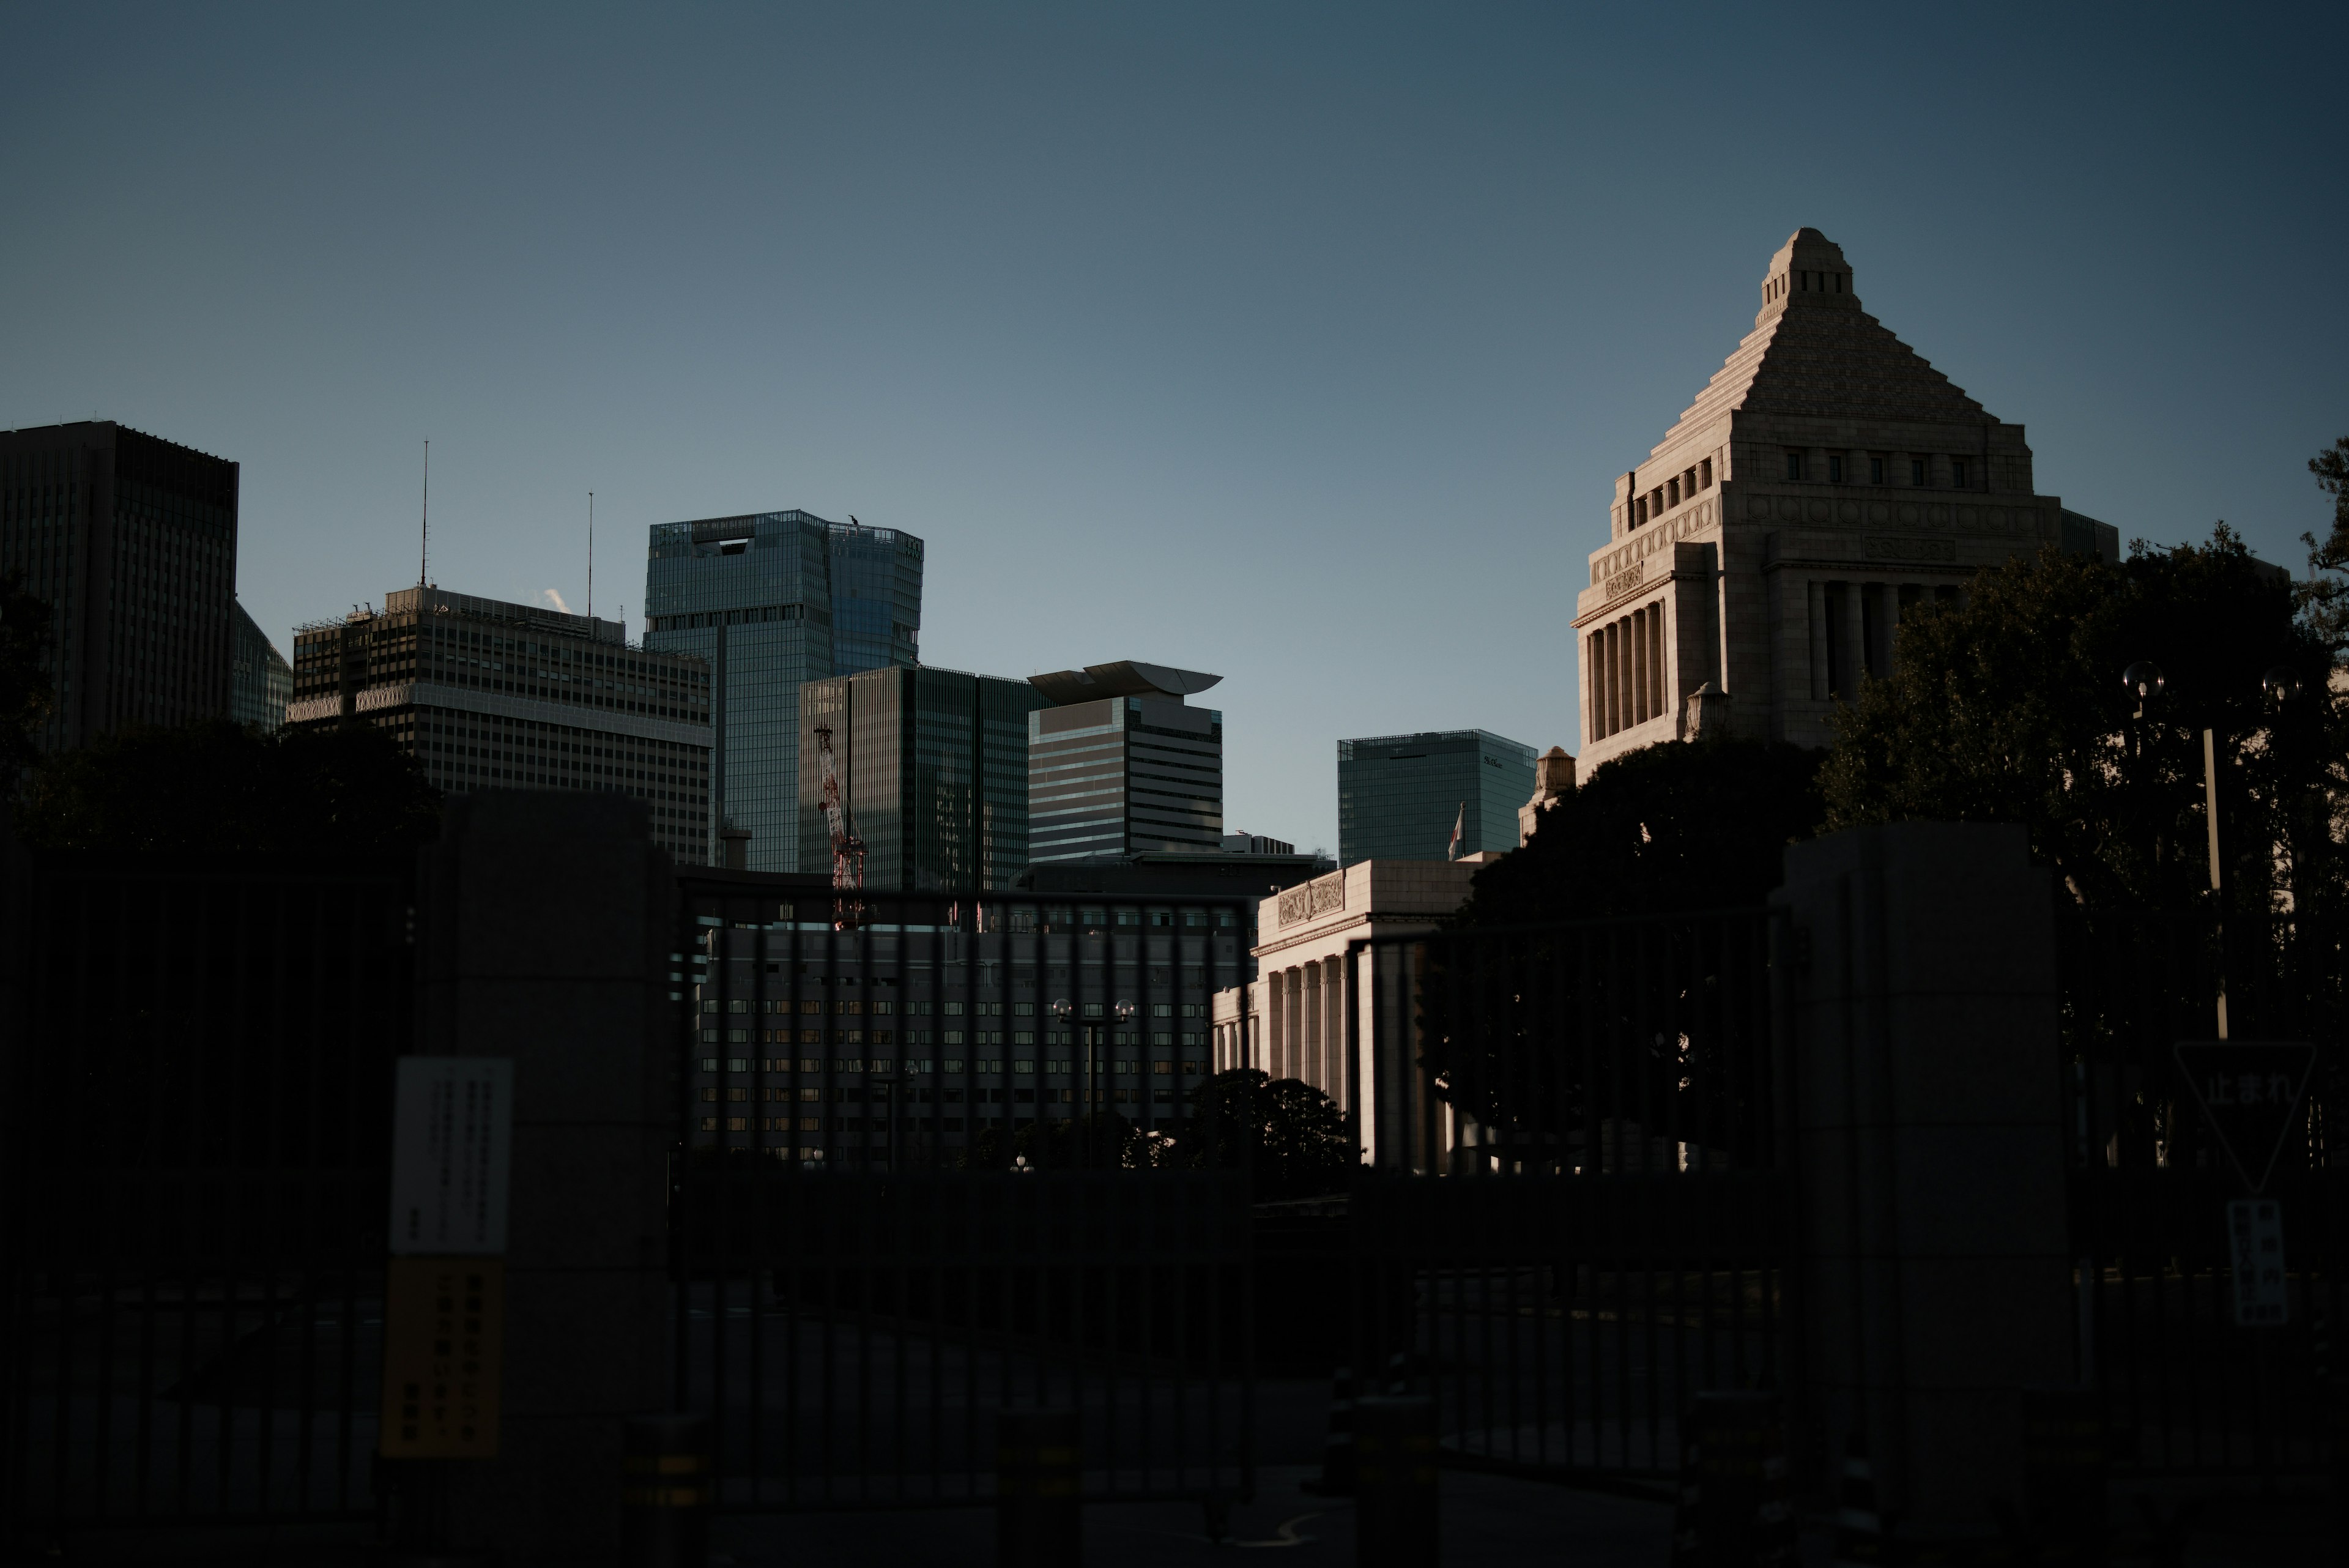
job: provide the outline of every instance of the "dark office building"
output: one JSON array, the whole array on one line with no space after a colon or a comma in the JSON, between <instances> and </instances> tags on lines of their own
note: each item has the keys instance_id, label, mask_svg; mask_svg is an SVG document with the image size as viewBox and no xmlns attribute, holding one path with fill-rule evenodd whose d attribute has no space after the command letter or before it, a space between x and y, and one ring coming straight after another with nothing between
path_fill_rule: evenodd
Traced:
<instances>
[{"instance_id":1,"label":"dark office building","mask_svg":"<svg viewBox=\"0 0 2349 1568\"><path fill-rule=\"evenodd\" d=\"M834 899L812 888L781 905L774 925L716 929L686 971L699 1015L699 1044L690 1085L700 1104L697 1144L759 1151L769 1158L840 1166L947 1162L981 1131L1084 1115L1089 1102L1145 1129L1173 1131L1194 1111L1184 1096L1208 1075L1212 997L1251 971L1246 944L1228 907L1198 903L1025 902L993 912L1004 929L949 930L906 922L891 908L877 929L843 934L831 929Z\"/></svg>"},{"instance_id":2,"label":"dark office building","mask_svg":"<svg viewBox=\"0 0 2349 1568\"><path fill-rule=\"evenodd\" d=\"M1535 749L1478 729L1347 740L1338 742L1340 863L1347 867L1369 859L1445 859L1455 824L1464 827L1459 855L1515 849L1518 839L1517 810L1535 790Z\"/></svg>"},{"instance_id":3,"label":"dark office building","mask_svg":"<svg viewBox=\"0 0 2349 1568\"><path fill-rule=\"evenodd\" d=\"M1030 683L929 668L892 667L805 684L799 703L799 871L830 877L833 854L823 800L822 753L828 744L848 815L864 846L864 887L907 890L1002 889L1027 869L1029 853L1028 714L1046 701Z\"/></svg>"},{"instance_id":4,"label":"dark office building","mask_svg":"<svg viewBox=\"0 0 2349 1568\"><path fill-rule=\"evenodd\" d=\"M283 725L293 686L291 666L241 604L233 606L233 644L232 659L230 718L237 723L255 725L264 732L274 732Z\"/></svg>"},{"instance_id":5,"label":"dark office building","mask_svg":"<svg viewBox=\"0 0 2349 1568\"><path fill-rule=\"evenodd\" d=\"M437 587L399 589L387 596L385 607L295 628L291 724L370 723L391 733L420 763L432 784L451 794L492 787L593 790L625 794L648 804L654 840L683 864L709 862L709 676L698 659L629 647L621 623L453 593Z\"/></svg>"},{"instance_id":6,"label":"dark office building","mask_svg":"<svg viewBox=\"0 0 2349 1568\"><path fill-rule=\"evenodd\" d=\"M91 421L0 432L0 573L20 573L26 590L52 607L47 667L57 704L37 742L46 750L78 747L110 731L131 724L172 726L230 712L240 466L108 421Z\"/></svg>"},{"instance_id":7,"label":"dark office building","mask_svg":"<svg viewBox=\"0 0 2349 1568\"><path fill-rule=\"evenodd\" d=\"M1216 684L1217 676L1131 661L1032 677L1032 684L1053 704L1030 714L1030 857L1032 864L1143 853L1220 853L1222 836L1221 712L1189 707L1182 699Z\"/></svg>"},{"instance_id":8,"label":"dark office building","mask_svg":"<svg viewBox=\"0 0 2349 1568\"><path fill-rule=\"evenodd\" d=\"M796 510L657 525L650 530L646 590L647 649L698 656L712 671L713 830L727 825L750 832L747 866L754 870L792 871L799 865L798 698L805 681L917 661L924 552L922 540L898 531L835 524Z\"/></svg>"}]
</instances>

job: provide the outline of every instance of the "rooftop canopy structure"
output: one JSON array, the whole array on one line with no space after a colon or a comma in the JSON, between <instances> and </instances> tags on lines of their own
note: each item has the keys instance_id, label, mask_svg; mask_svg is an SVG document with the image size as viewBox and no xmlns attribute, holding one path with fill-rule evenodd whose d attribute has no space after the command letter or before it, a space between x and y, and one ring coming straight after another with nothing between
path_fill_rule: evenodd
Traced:
<instances>
[{"instance_id":1,"label":"rooftop canopy structure","mask_svg":"<svg viewBox=\"0 0 2349 1568\"><path fill-rule=\"evenodd\" d=\"M1204 691L1220 681L1221 676L1129 660L1032 676L1030 681L1056 707L1114 697L1155 696L1180 698Z\"/></svg>"}]
</instances>

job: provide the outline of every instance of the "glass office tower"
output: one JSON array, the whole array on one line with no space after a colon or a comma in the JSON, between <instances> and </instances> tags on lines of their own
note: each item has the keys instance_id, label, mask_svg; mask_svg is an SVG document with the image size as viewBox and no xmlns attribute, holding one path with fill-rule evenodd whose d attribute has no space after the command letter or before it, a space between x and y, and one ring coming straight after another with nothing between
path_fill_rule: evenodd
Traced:
<instances>
[{"instance_id":1,"label":"glass office tower","mask_svg":"<svg viewBox=\"0 0 2349 1568\"><path fill-rule=\"evenodd\" d=\"M728 825L750 831L749 867L786 872L798 867L799 699L804 682L865 670L916 663L924 553L922 540L900 532L832 522L795 510L657 525L650 530L646 597L647 649L698 655L710 665L713 689L713 834ZM709 859L723 863L713 843Z\"/></svg>"},{"instance_id":2,"label":"glass office tower","mask_svg":"<svg viewBox=\"0 0 2349 1568\"><path fill-rule=\"evenodd\" d=\"M1132 660L1031 677L1031 682L1050 702L1028 716L1031 863L1039 864L1154 853L1220 853L1222 846L1221 713L1188 706L1182 699L1216 684L1221 677Z\"/></svg>"},{"instance_id":3,"label":"glass office tower","mask_svg":"<svg viewBox=\"0 0 2349 1568\"><path fill-rule=\"evenodd\" d=\"M1046 701L1030 683L927 668L887 668L806 684L800 694L799 748L799 871L829 876L833 868L829 827L823 805L820 726L825 729L852 827L865 845L864 886L882 889L926 890L1008 889L1029 865L1028 713Z\"/></svg>"},{"instance_id":4,"label":"glass office tower","mask_svg":"<svg viewBox=\"0 0 2349 1568\"><path fill-rule=\"evenodd\" d=\"M292 693L292 666L240 604L233 605L232 676L230 718L238 723L256 725L266 733L281 728Z\"/></svg>"},{"instance_id":5,"label":"glass office tower","mask_svg":"<svg viewBox=\"0 0 2349 1568\"><path fill-rule=\"evenodd\" d=\"M1479 729L1339 741L1338 749L1340 860L1342 867L1371 859L1444 859L1454 825L1464 819L1461 854L1512 850L1517 844L1517 810L1534 793L1536 752L1533 748Z\"/></svg>"}]
</instances>

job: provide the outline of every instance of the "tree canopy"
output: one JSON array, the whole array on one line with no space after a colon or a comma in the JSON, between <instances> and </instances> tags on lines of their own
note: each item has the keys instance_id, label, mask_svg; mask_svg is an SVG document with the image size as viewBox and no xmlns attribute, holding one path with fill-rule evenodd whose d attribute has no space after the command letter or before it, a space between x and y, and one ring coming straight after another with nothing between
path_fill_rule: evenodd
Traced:
<instances>
[{"instance_id":1,"label":"tree canopy","mask_svg":"<svg viewBox=\"0 0 2349 1568\"><path fill-rule=\"evenodd\" d=\"M1141 1168L1153 1164L1153 1141L1143 1130L1112 1109L1061 1120L1024 1121L1012 1129L991 1124L971 1140L961 1158L964 1169L1001 1170L1022 1159L1032 1169L1095 1168Z\"/></svg>"},{"instance_id":2,"label":"tree canopy","mask_svg":"<svg viewBox=\"0 0 2349 1568\"><path fill-rule=\"evenodd\" d=\"M1468 926L1510 925L1759 904L1782 877L1783 853L1787 844L1813 836L1825 812L1816 779L1823 753L1784 744L1726 737L1648 745L1600 764L1582 785L1543 814L1540 826L1524 847L1479 870L1456 922Z\"/></svg>"},{"instance_id":3,"label":"tree canopy","mask_svg":"<svg viewBox=\"0 0 2349 1568\"><path fill-rule=\"evenodd\" d=\"M2343 892L2339 801L2349 714L2329 683L2333 653L2308 618L2298 618L2289 576L2254 559L2223 524L2205 545L2155 551L2138 542L2119 566L2048 549L1980 573L1961 607L1931 609L1901 625L1887 677L1864 681L1856 701L1837 712L1839 738L1823 774L1829 828L1904 818L2022 822L2035 851L2083 904L2177 908L2209 896L2201 731L2211 729L2218 763L2224 880L2235 907L2267 908L2289 890L2301 909L2338 903ZM2141 659L2158 666L2167 686L2138 720L2122 672ZM2297 677L2302 694L2282 702L2262 691L2263 676L2280 668Z\"/></svg>"},{"instance_id":4,"label":"tree canopy","mask_svg":"<svg viewBox=\"0 0 2349 1568\"><path fill-rule=\"evenodd\" d=\"M48 847L158 851L226 850L273 853L330 851L356 855L402 855L432 836L438 828L440 798L416 763L387 733L360 723L264 733L220 719L173 729L131 729L107 735L86 748L47 755L26 774L16 824L26 842Z\"/></svg>"},{"instance_id":5,"label":"tree canopy","mask_svg":"<svg viewBox=\"0 0 2349 1568\"><path fill-rule=\"evenodd\" d=\"M2308 465L2318 488L2333 497L2333 515L2329 534L2321 543L2312 533L2302 535L2309 550L2309 578L2298 587L2299 602L2310 629L2333 655L2349 648L2349 436L2343 436L2311 459Z\"/></svg>"},{"instance_id":6,"label":"tree canopy","mask_svg":"<svg viewBox=\"0 0 2349 1568\"><path fill-rule=\"evenodd\" d=\"M1252 1168L1256 1196L1265 1199L1308 1197L1343 1190L1359 1162L1361 1150L1348 1135L1342 1112L1330 1097L1299 1079L1273 1080L1261 1070L1242 1068L1214 1075L1191 1090L1187 1097L1196 1112L1162 1156L1161 1164L1181 1168Z\"/></svg>"}]
</instances>

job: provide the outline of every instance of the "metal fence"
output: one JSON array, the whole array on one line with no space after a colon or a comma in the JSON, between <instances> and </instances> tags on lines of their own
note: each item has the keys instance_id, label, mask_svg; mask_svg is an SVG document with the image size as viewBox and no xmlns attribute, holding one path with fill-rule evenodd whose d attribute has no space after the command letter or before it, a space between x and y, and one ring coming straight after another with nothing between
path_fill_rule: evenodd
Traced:
<instances>
[{"instance_id":1,"label":"metal fence","mask_svg":"<svg viewBox=\"0 0 2349 1568\"><path fill-rule=\"evenodd\" d=\"M2084 1377L2103 1390L2116 1465L2143 1472L2272 1474L2323 1462L2330 1379L2340 1369L2329 1348L2343 1322L2342 1167L2330 1150L2330 1113L2343 1103L2342 1024L2349 991L2349 933L2338 920L2230 915L2083 914L2068 908L2060 913L2071 1206ZM2225 1206L2246 1194L2175 1063L2176 1043L2218 1038L2221 1000L2231 1039L2315 1042L2319 1050L2305 1104L2289 1125L2267 1193L2282 1205L2286 1262L2287 1320L2276 1326L2238 1327L2233 1321Z\"/></svg>"},{"instance_id":2,"label":"metal fence","mask_svg":"<svg viewBox=\"0 0 2349 1568\"><path fill-rule=\"evenodd\" d=\"M336 1518L368 1515L378 1394L388 1064L410 1028L412 909L405 868L316 869L234 858L22 855L8 867L0 943L7 966L0 1087L0 1521L12 1527Z\"/></svg>"},{"instance_id":3,"label":"metal fence","mask_svg":"<svg viewBox=\"0 0 2349 1568\"><path fill-rule=\"evenodd\" d=\"M1237 1495L1252 1487L1251 1231L1246 1139L1229 1139L1194 1091L1208 1081L1212 996L1242 978L1252 900L834 895L802 879L737 874L684 877L673 978L682 1085L671 1215L677 1287L675 1374L679 1406L712 1413L721 1510L959 1506L993 1499L995 1411L1030 1405L1079 1411L1086 1499Z\"/></svg>"},{"instance_id":4,"label":"metal fence","mask_svg":"<svg viewBox=\"0 0 2349 1568\"><path fill-rule=\"evenodd\" d=\"M1679 1416L1699 1391L1786 1387L1792 1190L1782 1138L1785 920L1767 910L1458 931L1371 940L1352 955L1350 989L1367 998L1371 1039L1362 1113L1376 1164L1352 1193L1354 1361L1359 1375L1436 1397L1446 1453L1457 1459L1565 1474L1661 1480L1680 1465Z\"/></svg>"}]
</instances>

